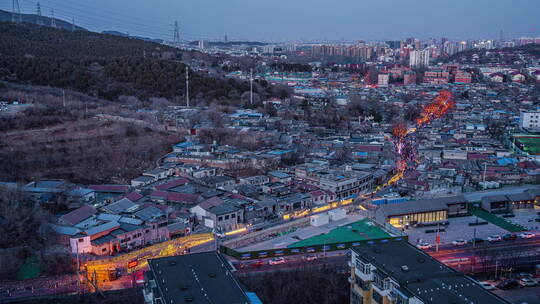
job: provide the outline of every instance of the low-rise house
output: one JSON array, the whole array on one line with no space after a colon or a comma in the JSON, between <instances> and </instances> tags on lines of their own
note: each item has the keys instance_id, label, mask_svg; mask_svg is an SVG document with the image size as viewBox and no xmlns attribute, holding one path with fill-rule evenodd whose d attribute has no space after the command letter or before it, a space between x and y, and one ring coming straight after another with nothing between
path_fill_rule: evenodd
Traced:
<instances>
[{"instance_id":1,"label":"low-rise house","mask_svg":"<svg viewBox=\"0 0 540 304\"><path fill-rule=\"evenodd\" d=\"M97 212L95 208L91 206L85 205L64 215L60 217L59 221L58 221L61 225L74 226L89 218L93 217Z\"/></svg>"},{"instance_id":2,"label":"low-rise house","mask_svg":"<svg viewBox=\"0 0 540 304\"><path fill-rule=\"evenodd\" d=\"M152 183L157 180L156 179L155 177L142 175L132 180L131 181L130 183L132 187L142 187Z\"/></svg>"},{"instance_id":3,"label":"low-rise house","mask_svg":"<svg viewBox=\"0 0 540 304\"><path fill-rule=\"evenodd\" d=\"M200 180L203 184L207 186L212 188L225 189L231 189L236 183L234 178L227 176L211 176L200 179Z\"/></svg>"}]
</instances>

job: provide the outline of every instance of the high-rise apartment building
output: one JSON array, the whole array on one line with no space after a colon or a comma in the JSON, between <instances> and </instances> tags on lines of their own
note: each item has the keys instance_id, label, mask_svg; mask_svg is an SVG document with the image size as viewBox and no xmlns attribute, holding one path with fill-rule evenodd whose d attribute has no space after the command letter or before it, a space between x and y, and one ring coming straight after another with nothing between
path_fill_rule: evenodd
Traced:
<instances>
[{"instance_id":1,"label":"high-rise apartment building","mask_svg":"<svg viewBox=\"0 0 540 304\"><path fill-rule=\"evenodd\" d=\"M430 58L430 54L429 50L414 50L410 52L410 66L413 67L428 67Z\"/></svg>"}]
</instances>

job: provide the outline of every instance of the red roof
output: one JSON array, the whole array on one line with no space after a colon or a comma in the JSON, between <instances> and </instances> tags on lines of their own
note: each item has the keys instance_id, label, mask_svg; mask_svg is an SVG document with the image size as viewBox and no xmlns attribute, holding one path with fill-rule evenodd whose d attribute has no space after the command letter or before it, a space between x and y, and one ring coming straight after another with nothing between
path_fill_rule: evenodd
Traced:
<instances>
[{"instance_id":1,"label":"red roof","mask_svg":"<svg viewBox=\"0 0 540 304\"><path fill-rule=\"evenodd\" d=\"M189 182L189 180L185 178L179 178L174 180L155 186L155 189L160 190L165 190L177 187L185 184Z\"/></svg>"},{"instance_id":2,"label":"red roof","mask_svg":"<svg viewBox=\"0 0 540 304\"><path fill-rule=\"evenodd\" d=\"M308 193L313 197L316 197L324 195L326 195L326 193L324 191L320 190L314 190L316 191L312 191Z\"/></svg>"},{"instance_id":3,"label":"red roof","mask_svg":"<svg viewBox=\"0 0 540 304\"><path fill-rule=\"evenodd\" d=\"M144 197L144 196L137 192L132 192L122 197L125 198L126 198L133 202L135 202Z\"/></svg>"},{"instance_id":4,"label":"red roof","mask_svg":"<svg viewBox=\"0 0 540 304\"><path fill-rule=\"evenodd\" d=\"M81 207L62 216L60 219L68 224L73 225L75 225L97 213L97 210L91 206L86 205Z\"/></svg>"},{"instance_id":5,"label":"red roof","mask_svg":"<svg viewBox=\"0 0 540 304\"><path fill-rule=\"evenodd\" d=\"M195 203L198 201L199 196L194 194L181 193L171 192L167 192L167 200L174 202L178 202Z\"/></svg>"}]
</instances>

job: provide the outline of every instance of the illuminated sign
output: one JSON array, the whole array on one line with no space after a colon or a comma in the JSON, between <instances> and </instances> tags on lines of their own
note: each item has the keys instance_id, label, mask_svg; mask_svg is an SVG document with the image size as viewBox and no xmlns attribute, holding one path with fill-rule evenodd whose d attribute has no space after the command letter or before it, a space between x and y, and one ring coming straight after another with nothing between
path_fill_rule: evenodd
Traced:
<instances>
[{"instance_id":1,"label":"illuminated sign","mask_svg":"<svg viewBox=\"0 0 540 304\"><path fill-rule=\"evenodd\" d=\"M133 268L138 266L138 260L133 260L129 262L128 263L128 268Z\"/></svg>"}]
</instances>

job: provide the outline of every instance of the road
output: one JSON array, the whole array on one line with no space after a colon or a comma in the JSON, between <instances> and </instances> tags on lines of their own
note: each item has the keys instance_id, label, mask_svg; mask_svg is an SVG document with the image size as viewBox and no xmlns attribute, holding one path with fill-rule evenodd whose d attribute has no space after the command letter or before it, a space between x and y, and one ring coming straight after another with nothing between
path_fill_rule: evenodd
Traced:
<instances>
[{"instance_id":1,"label":"road","mask_svg":"<svg viewBox=\"0 0 540 304\"><path fill-rule=\"evenodd\" d=\"M345 251L338 252L328 253L326 256L321 253L317 255L315 260L308 261L305 257L309 255L299 255L283 257L286 263L274 265L269 265L270 258L255 260L238 262L234 262L233 265L237 270L239 276L260 273L265 273L279 271L291 271L308 268L315 268L334 267L343 268L343 271L349 272L348 264L349 258Z\"/></svg>"},{"instance_id":2,"label":"road","mask_svg":"<svg viewBox=\"0 0 540 304\"><path fill-rule=\"evenodd\" d=\"M21 281L10 281L0 282L0 300L5 299L23 298L35 296L76 293L80 289L82 293L95 290L82 276L87 275L89 279L95 276L95 282L100 290L114 290L132 287L134 283L133 271L143 271L147 269L147 259L173 255L182 254L188 247L190 252L200 252L213 250L215 247L212 234L197 234L164 242L138 250L114 257L87 261L82 265L85 270L81 272L81 283L79 288L77 275L68 275L52 277L46 277ZM116 270L119 276L116 280L108 281L109 270ZM130 261L137 261L137 265L128 271L127 266Z\"/></svg>"}]
</instances>

